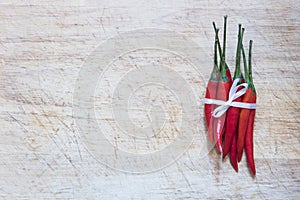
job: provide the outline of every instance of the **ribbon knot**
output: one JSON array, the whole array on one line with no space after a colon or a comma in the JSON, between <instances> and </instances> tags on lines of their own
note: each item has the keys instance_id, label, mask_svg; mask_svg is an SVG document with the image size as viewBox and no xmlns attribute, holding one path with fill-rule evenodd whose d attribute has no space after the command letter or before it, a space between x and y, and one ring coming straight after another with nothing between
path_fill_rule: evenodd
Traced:
<instances>
[{"instance_id":1,"label":"ribbon knot","mask_svg":"<svg viewBox=\"0 0 300 200\"><path fill-rule=\"evenodd\" d=\"M212 104L221 105L215 109L212 114L213 117L218 118L222 116L229 108L231 106L242 108L252 109L256 109L256 104L250 103L238 102L234 102L234 100L240 97L245 94L248 88L248 84L247 83L243 83L238 85L238 83L240 79L235 79L230 89L228 99L227 101L218 100L214 99L209 99L205 98L204 101L205 104ZM237 91L240 87L244 87L241 90Z\"/></svg>"}]
</instances>

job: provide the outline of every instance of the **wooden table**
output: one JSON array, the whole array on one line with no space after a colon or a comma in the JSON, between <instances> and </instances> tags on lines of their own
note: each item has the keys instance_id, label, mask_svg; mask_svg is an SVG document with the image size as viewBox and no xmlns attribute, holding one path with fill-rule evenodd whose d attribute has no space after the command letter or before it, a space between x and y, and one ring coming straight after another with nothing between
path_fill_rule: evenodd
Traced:
<instances>
[{"instance_id":1,"label":"wooden table","mask_svg":"<svg viewBox=\"0 0 300 200\"><path fill-rule=\"evenodd\" d=\"M300 194L299 144L300 132L300 85L299 54L300 16L299 1L191 1L114 1L102 0L97 3L91 0L65 1L12 1L0 1L0 119L1 130L0 153L2 158L0 162L0 196L4 199L173 199L221 199L226 198L249 199L300 199ZM118 80L114 75L125 71L134 65L153 64L154 58L160 57L168 67L184 66L176 71L180 76L186 78L198 95L195 99L199 105L201 133L195 134L204 134L202 109L205 85L212 67L214 33L211 23L214 19L220 28L224 15L228 15L227 60L233 72L236 43L237 24L241 22L246 29L244 41L247 49L249 39L254 39L253 56L253 74L258 96L258 105L255 124L255 151L257 174L254 179L248 170L245 157L239 165L239 174L233 170L228 159L221 161L219 156L214 150L204 157L200 156L201 143L196 139L184 154L170 165L166 166L159 170L138 174L116 170L99 162L100 158L90 153L76 122L79 118L74 110L73 97L77 79L81 69L86 65L92 52L111 38L116 38L126 32L134 33L136 29L152 28L174 32L174 37L167 40L170 46L183 39L196 44L196 52L203 52L199 55L202 79L193 76L192 67L184 62L184 58L175 54L188 50L178 46L178 52L160 53L158 49L154 51L138 52L120 57L110 66L112 70L105 80L101 90L112 90L107 79ZM120 153L119 145L123 145L127 141L113 132L106 132L107 137L112 137L116 161ZM111 118L105 119L101 118L103 104L99 104L98 120L110 123ZM98 101L109 101L110 97L99 92ZM142 123L144 119L133 113L133 118L137 124ZM181 117L175 111L169 116ZM124 166L139 164L124 162ZM124 67L120 72L113 66ZM99 145L99 140L89 141ZM192 126L189 131L199 130ZM160 145L167 139L162 137ZM184 88L176 93L186 92ZM174 129L170 129L168 133L174 133ZM147 95L141 98L147 101ZM145 39L149 32L145 31ZM149 160L150 164L157 161ZM139 149L132 149L138 153ZM161 34L158 39L164 38Z\"/></svg>"}]
</instances>

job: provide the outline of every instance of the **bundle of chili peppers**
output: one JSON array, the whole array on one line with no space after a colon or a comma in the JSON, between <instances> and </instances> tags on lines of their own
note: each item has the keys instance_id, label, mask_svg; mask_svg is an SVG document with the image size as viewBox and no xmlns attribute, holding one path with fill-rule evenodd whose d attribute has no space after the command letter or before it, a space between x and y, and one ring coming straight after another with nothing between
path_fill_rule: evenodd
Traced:
<instances>
[{"instance_id":1,"label":"bundle of chili peppers","mask_svg":"<svg viewBox=\"0 0 300 200\"><path fill-rule=\"evenodd\" d=\"M238 38L236 54L235 72L232 80L232 78L228 66L225 60L226 42L226 32L227 18L225 15L224 20L223 47L221 46L218 34L219 34L219 30L213 21L213 26L215 31L214 54L214 66L207 86L205 98L205 114L208 131L208 137L210 142L216 145L217 150L221 153L224 159L228 153L229 155L230 161L234 169L238 172L238 162L242 160L243 149L245 149L246 156L249 167L254 176L256 173L253 149L253 131L255 114L256 92L253 82L252 75L252 39L249 43L249 50L248 61L247 63L243 42L244 29L239 23L238 30ZM244 72L244 76L243 76L240 65L241 65L241 57L243 58ZM218 63L218 56L220 60Z\"/></svg>"}]
</instances>

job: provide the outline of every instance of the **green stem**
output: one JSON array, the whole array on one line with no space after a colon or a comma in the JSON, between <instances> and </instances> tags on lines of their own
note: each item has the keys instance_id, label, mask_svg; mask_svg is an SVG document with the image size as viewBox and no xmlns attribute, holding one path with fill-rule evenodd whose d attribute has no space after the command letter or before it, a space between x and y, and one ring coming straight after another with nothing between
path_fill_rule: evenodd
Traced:
<instances>
[{"instance_id":1,"label":"green stem","mask_svg":"<svg viewBox=\"0 0 300 200\"><path fill-rule=\"evenodd\" d=\"M248 57L249 61L249 72L250 86L252 89L253 94L256 94L256 90L254 86L252 75L252 46L253 42L254 41L250 40L249 45L249 59Z\"/></svg>"},{"instance_id":2,"label":"green stem","mask_svg":"<svg viewBox=\"0 0 300 200\"><path fill-rule=\"evenodd\" d=\"M248 63L249 69L249 78L251 82L253 82L252 75L252 46L253 42L254 41L250 40L249 45L249 59L248 57L249 61L248 59L249 65Z\"/></svg>"},{"instance_id":3,"label":"green stem","mask_svg":"<svg viewBox=\"0 0 300 200\"><path fill-rule=\"evenodd\" d=\"M227 16L228 15L224 16L224 26L223 41L223 52L224 60L225 62L225 58L226 44L226 37L227 23Z\"/></svg>"},{"instance_id":4,"label":"green stem","mask_svg":"<svg viewBox=\"0 0 300 200\"><path fill-rule=\"evenodd\" d=\"M245 78L245 82L248 83L250 82L249 76L249 72L248 69L246 56L243 43L243 38L245 29L243 28L242 28L241 43L240 42L241 48L243 59L244 68Z\"/></svg>"},{"instance_id":5,"label":"green stem","mask_svg":"<svg viewBox=\"0 0 300 200\"><path fill-rule=\"evenodd\" d=\"M242 43L242 53L244 65L245 80L246 83L249 83L250 82L249 75L249 71L248 70L246 57L244 47Z\"/></svg>"},{"instance_id":6,"label":"green stem","mask_svg":"<svg viewBox=\"0 0 300 200\"><path fill-rule=\"evenodd\" d=\"M219 41L218 40L218 31L220 30L217 29L215 34L215 38L214 51L214 69L218 69L219 72L218 66L218 62L217 51L217 45Z\"/></svg>"},{"instance_id":7,"label":"green stem","mask_svg":"<svg viewBox=\"0 0 300 200\"><path fill-rule=\"evenodd\" d=\"M222 79L226 79L227 75L226 74L226 65L222 51L222 50L219 39L218 33L219 29L216 28L215 22L213 22L213 26L216 34L217 39L217 43L220 56L220 65L221 77L222 77L224 78ZM227 80L225 80L223 80L225 81Z\"/></svg>"},{"instance_id":8,"label":"green stem","mask_svg":"<svg viewBox=\"0 0 300 200\"><path fill-rule=\"evenodd\" d=\"M242 32L241 24L239 24L238 29L238 40L236 54L236 64L234 76L234 80L235 78L239 78L241 76L240 63L241 58L240 57L241 44Z\"/></svg>"},{"instance_id":9,"label":"green stem","mask_svg":"<svg viewBox=\"0 0 300 200\"><path fill-rule=\"evenodd\" d=\"M219 52L220 50L220 55L223 55L221 48L219 37L217 32L219 31L218 27L217 29L216 26L215 22L213 22L213 26L215 31L215 33L217 37L218 43L217 41Z\"/></svg>"},{"instance_id":10,"label":"green stem","mask_svg":"<svg viewBox=\"0 0 300 200\"><path fill-rule=\"evenodd\" d=\"M217 47L218 40L217 37L218 30L217 30L215 35L214 50L214 64L213 71L211 75L210 80L216 81L217 83L218 79L219 72L218 63Z\"/></svg>"}]
</instances>

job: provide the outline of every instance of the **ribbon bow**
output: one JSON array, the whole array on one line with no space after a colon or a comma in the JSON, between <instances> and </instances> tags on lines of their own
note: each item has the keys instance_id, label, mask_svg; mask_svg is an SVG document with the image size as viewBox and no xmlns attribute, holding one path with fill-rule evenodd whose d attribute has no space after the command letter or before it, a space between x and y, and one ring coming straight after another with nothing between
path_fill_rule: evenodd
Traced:
<instances>
[{"instance_id":1,"label":"ribbon bow","mask_svg":"<svg viewBox=\"0 0 300 200\"><path fill-rule=\"evenodd\" d=\"M237 85L240 79L238 78L236 79L235 79L230 89L229 93L229 97L227 101L218 100L214 99L209 99L205 98L204 101L205 104L212 104L221 105L215 109L212 114L214 116L212 117L218 118L222 116L228 109L231 106L242 108L252 109L256 109L256 104L252 103L236 102L232 102L236 99L245 94L248 88L248 84L246 83L241 84ZM243 87L243 89L242 89L237 92L237 90L241 87Z\"/></svg>"}]
</instances>

